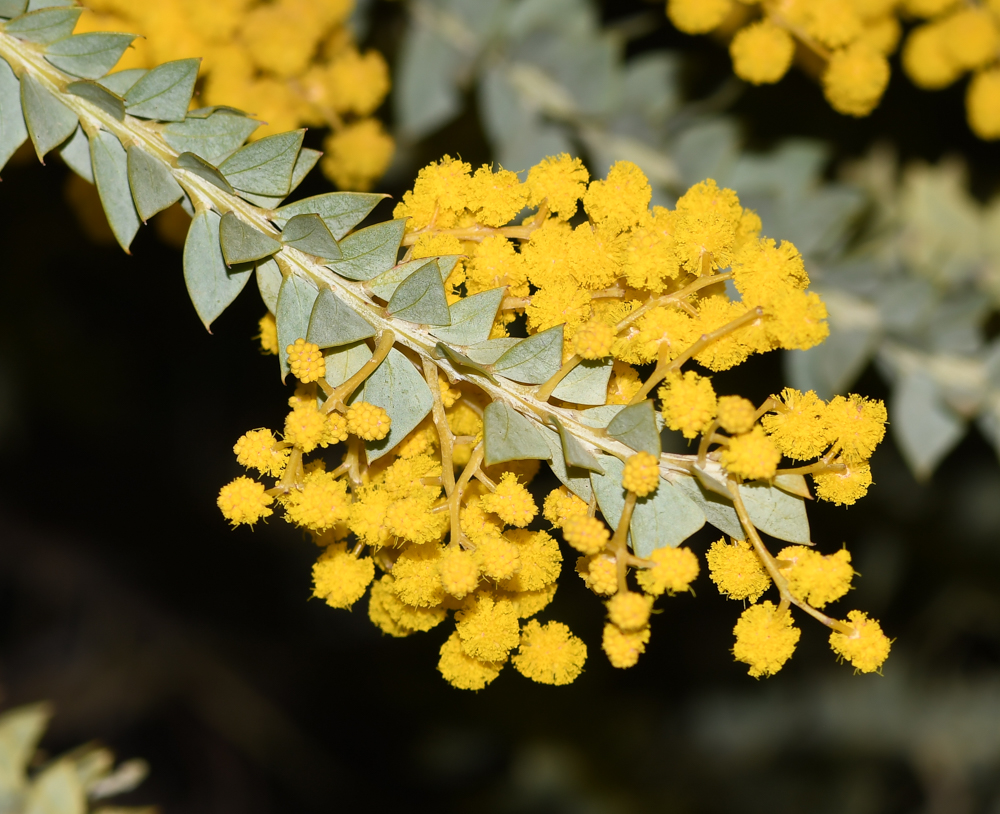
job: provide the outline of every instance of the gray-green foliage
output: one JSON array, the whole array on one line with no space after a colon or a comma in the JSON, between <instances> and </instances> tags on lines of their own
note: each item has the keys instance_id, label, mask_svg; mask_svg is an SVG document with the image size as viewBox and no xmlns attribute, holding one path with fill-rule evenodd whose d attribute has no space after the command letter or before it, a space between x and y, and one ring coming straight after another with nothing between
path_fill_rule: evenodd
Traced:
<instances>
[{"instance_id":1,"label":"gray-green foliage","mask_svg":"<svg viewBox=\"0 0 1000 814\"><path fill-rule=\"evenodd\" d=\"M830 337L820 348L788 353L785 368L794 387L814 389L824 397L846 390L872 360L891 385L889 408L890 432L917 476L928 476L975 422L1000 453L1000 340L987 335L987 320L1000 309L1000 199L981 205L970 196L963 165L955 159L935 166L916 165L900 171L893 156L881 148L847 169L845 176L870 194L870 209L864 230L849 250L835 253L812 270L814 284L829 308Z\"/></svg>"},{"instance_id":2,"label":"gray-green foliage","mask_svg":"<svg viewBox=\"0 0 1000 814\"><path fill-rule=\"evenodd\" d=\"M579 364L555 387L553 404L536 399L536 388L562 369L562 325L525 338L489 336L507 289L499 288L449 303L443 286L459 257L401 258L405 219L362 225L383 196L369 193L332 193L285 203L319 155L302 145L303 130L245 142L259 124L231 107L188 110L199 61L182 59L155 68L102 75L126 39L70 34L76 9L61 7L43 18L0 0L0 9L15 17L0 34L0 156L4 161L30 136L40 159L55 148L82 178L94 178L112 231L127 251L143 221L177 201L193 214L184 249L184 277L197 315L208 329L255 275L263 303L276 319L280 374L289 374L287 346L304 337L323 348L328 386L345 383L373 358L373 343L391 330L395 346L346 400L364 400L385 409L392 421L388 437L365 444L369 462L391 451L431 413L435 401L421 362L430 361L450 379L477 384L489 402L484 411L484 460L487 465L529 459L547 460L556 476L585 501L595 497L610 522L617 522L623 504L622 461L641 450L660 456L661 421L650 401L628 408L606 405L611 359ZM441 44L432 26L404 47L404 62L420 52L438 66L422 79L436 96L420 116L407 110L402 123L415 134L437 125L455 110L454 66L477 66L489 129L500 150L535 161L578 142L597 156L623 152L646 168L665 199L683 177L666 156L666 141L655 134L676 108L670 81L672 62L660 57L624 65L619 41L601 32L581 0L474 4L455 1L441 5L452 31L470 34L462 49L429 54ZM633 546L641 554L683 541L707 521L731 532L731 506L702 491L692 475L689 456L662 455L664 477L655 493L639 502L630 527ZM807 186L818 160L812 147L783 159L799 190L783 204L783 192L752 182L755 166L734 159L737 141L731 127L713 122L671 137L674 148L687 150L692 164L743 177L788 218L802 217L811 195L823 211L850 209L843 195L834 204ZM802 497L771 489L766 500L744 495L749 510L765 530L784 539L807 539ZM634 132L613 130L630 119L629 110L654 116ZM485 62L478 59L487 40L498 44ZM531 87L542 97L517 97ZM500 127L507 114L515 127Z\"/></svg>"},{"instance_id":3,"label":"gray-green foliage","mask_svg":"<svg viewBox=\"0 0 1000 814\"><path fill-rule=\"evenodd\" d=\"M52 713L49 705L41 703L17 707L0 715L0 811L10 814L95 814L115 812L122 814L152 814L153 808L107 807L100 802L106 798L131 790L141 783L148 771L145 761L129 760L114 768L114 755L109 750L91 745L76 749L66 755L47 760L39 767L35 767L36 749Z\"/></svg>"}]
</instances>

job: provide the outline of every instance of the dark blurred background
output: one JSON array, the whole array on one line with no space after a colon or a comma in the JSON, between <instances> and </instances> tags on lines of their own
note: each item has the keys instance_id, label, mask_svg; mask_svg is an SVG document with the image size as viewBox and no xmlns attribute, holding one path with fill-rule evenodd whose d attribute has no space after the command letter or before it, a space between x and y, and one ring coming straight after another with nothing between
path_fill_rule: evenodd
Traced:
<instances>
[{"instance_id":1,"label":"dark blurred background","mask_svg":"<svg viewBox=\"0 0 1000 814\"><path fill-rule=\"evenodd\" d=\"M599 650L603 608L567 565L549 617L567 622L591 647L586 671L572 687L533 685L510 668L479 694L454 690L434 670L446 626L402 640L385 638L368 622L363 602L350 614L309 599L315 547L280 520L231 532L214 505L218 487L239 473L230 447L249 428L281 425L285 397L274 359L261 356L251 340L263 308L250 290L206 334L186 297L179 253L145 227L127 257L116 246L96 243L66 199L68 170L54 157L44 169L22 154L5 169L0 187L4 269L0 311L0 703L5 707L39 699L54 700L57 715L43 745L52 754L96 737L125 757L142 756L153 766L150 778L122 802L159 804L169 814L410 810L508 812L920 812L1000 814L1000 466L985 440L973 431L926 484L914 481L889 440L872 461L876 487L855 507L810 506L814 539L828 551L847 543L861 577L843 606L869 610L896 641L883 675L857 676L834 660L823 629L803 618L799 650L778 676L756 682L731 658L732 628L742 607L719 596L703 572L690 595L661 600L648 652L631 671L614 671ZM855 122L832 113L811 81L794 72L776 88L745 90L734 105L751 146L762 150L781 135L812 135L832 140L837 157L859 155L881 138L894 141L903 156L935 160L950 152L966 157L977 194L992 195L1000 169L995 146L976 141L966 129L960 91L919 93L896 71L884 102L871 118ZM693 99L723 82L729 69L725 50L706 39L681 36L663 23L632 48L670 47L688 52L686 83ZM398 198L424 162L455 151L474 164L490 156L473 112L425 144L381 187ZM777 356L754 360L726 379L728 391L761 397L783 386ZM372 41L391 57L400 21L394 4L376 5ZM615 2L604 9L608 21L650 6ZM885 385L870 371L855 389L884 397ZM704 530L690 544L700 552L716 535ZM326 190L317 176L301 194Z\"/></svg>"}]
</instances>

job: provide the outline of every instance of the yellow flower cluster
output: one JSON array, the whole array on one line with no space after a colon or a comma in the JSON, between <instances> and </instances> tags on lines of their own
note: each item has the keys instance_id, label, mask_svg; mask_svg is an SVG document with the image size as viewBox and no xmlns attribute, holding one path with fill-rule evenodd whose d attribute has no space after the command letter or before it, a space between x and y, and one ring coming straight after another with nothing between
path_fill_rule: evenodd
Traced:
<instances>
[{"instance_id":1,"label":"yellow flower cluster","mask_svg":"<svg viewBox=\"0 0 1000 814\"><path fill-rule=\"evenodd\" d=\"M393 141L373 114L382 103L389 89L388 65L378 51L359 52L347 23L354 6L353 0L212 0L161 0L152 4L127 0L86 0L87 12L80 19L75 33L110 30L141 34L115 69L150 68L169 60L203 56L200 91L195 106L226 105L243 109L266 123L251 136L255 138L305 126L331 128L323 146L322 170L328 178L343 189L369 190L387 169L394 150Z\"/></svg>"},{"instance_id":2,"label":"yellow flower cluster","mask_svg":"<svg viewBox=\"0 0 1000 814\"><path fill-rule=\"evenodd\" d=\"M535 619L553 600L563 557L555 530L578 556L576 571L606 605L603 651L615 668L634 666L650 641L650 619L657 597L688 592L701 567L689 548L662 547L641 558L629 548L632 514L664 490L663 472L690 477L711 470L731 496L747 537L730 545L719 541L706 554L710 575L725 595L753 603L774 584L781 594L781 606L754 605L738 624L736 653L755 675L771 674L788 658L799 636L787 605L795 604L835 629L837 653L866 670L879 650L855 641L872 642L877 623L828 619L816 609L844 594L853 575L847 551L827 558L800 546L769 555L738 496L745 481L766 481L789 488L811 473L820 497L839 503L853 503L870 483L867 462L884 433L883 405L854 396L829 402L789 390L758 405L740 396L717 396L711 376L772 348L809 348L827 337L826 313L795 246L763 238L757 214L742 207L736 194L709 179L689 189L672 209L650 207L651 187L638 166L618 161L604 179L592 181L580 161L561 154L530 169L524 182L515 173L470 165L448 157L423 169L395 209L396 218L407 218L403 260L457 254L445 287L450 303L498 287L506 290L488 333L502 344L561 325L563 343L548 380L519 391L519 405L536 420L544 420L549 405L572 411L589 406L557 398L559 384L579 366L602 363L611 378L588 404L642 404L655 397L646 414L652 425L655 407L667 426L697 441L697 455L662 456L610 442L599 451L620 458L624 507L613 523L563 485L538 502L530 486L541 465L534 459L486 465L484 414L494 394L477 375L461 375L462 366L439 368L406 345L395 346L422 374L435 401L432 413L402 440L370 458L371 443L387 438L392 419L381 407L351 398L394 346L391 330L368 342L373 357L344 384L332 386L319 347L300 339L287 347L291 371L299 380L281 440L267 429L253 430L236 443L238 462L278 481L271 489L244 476L223 488L218 504L232 524L251 524L279 509L289 522L309 532L323 551L314 569L315 594L336 608L349 608L369 590L368 616L387 635L404 636L432 629L451 618L455 627L440 648L439 672L456 687L480 690L507 665L541 683L567 684L582 672L588 648L560 622ZM278 348L272 318L259 325L263 350ZM784 471L783 458L815 462ZM324 451L334 447L343 454L329 465Z\"/></svg>"}]
</instances>

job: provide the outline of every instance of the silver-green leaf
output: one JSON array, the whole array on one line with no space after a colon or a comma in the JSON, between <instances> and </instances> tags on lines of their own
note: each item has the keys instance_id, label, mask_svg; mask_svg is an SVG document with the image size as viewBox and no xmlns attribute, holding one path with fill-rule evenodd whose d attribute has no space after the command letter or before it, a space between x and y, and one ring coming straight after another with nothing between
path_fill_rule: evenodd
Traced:
<instances>
[{"instance_id":1,"label":"silver-green leaf","mask_svg":"<svg viewBox=\"0 0 1000 814\"><path fill-rule=\"evenodd\" d=\"M27 0L0 0L0 18L11 18L19 16L24 13L27 7Z\"/></svg>"},{"instance_id":2,"label":"silver-green leaf","mask_svg":"<svg viewBox=\"0 0 1000 814\"><path fill-rule=\"evenodd\" d=\"M514 460L537 459L546 460L550 458L551 454L542 432L530 421L504 402L494 400L486 407L483 418L484 424L485 462L488 466Z\"/></svg>"},{"instance_id":3,"label":"silver-green leaf","mask_svg":"<svg viewBox=\"0 0 1000 814\"><path fill-rule=\"evenodd\" d=\"M548 421L555 425L558 431L564 456L567 466L597 472L603 474L603 470L595 455L584 447L580 441L566 429L556 415L550 415Z\"/></svg>"},{"instance_id":4,"label":"silver-green leaf","mask_svg":"<svg viewBox=\"0 0 1000 814\"><path fill-rule=\"evenodd\" d=\"M166 164L133 144L127 150L127 162L128 180L137 212L144 223L154 215L181 199L183 191L170 172Z\"/></svg>"},{"instance_id":5,"label":"silver-green leaf","mask_svg":"<svg viewBox=\"0 0 1000 814\"><path fill-rule=\"evenodd\" d=\"M303 199L281 207L277 211L275 222L281 229L288 219L300 214L318 214L324 221L336 240L340 240L368 215L380 201L386 198L386 194L349 192L334 192Z\"/></svg>"},{"instance_id":6,"label":"silver-green leaf","mask_svg":"<svg viewBox=\"0 0 1000 814\"><path fill-rule=\"evenodd\" d=\"M326 373L324 378L331 387L337 387L359 371L373 356L372 351L364 341L359 341L351 344L325 350L324 354Z\"/></svg>"},{"instance_id":7,"label":"silver-green leaf","mask_svg":"<svg viewBox=\"0 0 1000 814\"><path fill-rule=\"evenodd\" d=\"M373 462L393 449L429 414L434 404L433 397L423 376L406 356L394 348L389 353L385 360L365 382L363 391L358 398L380 407L386 411L391 420L390 433L381 441L367 441L365 445L368 461Z\"/></svg>"},{"instance_id":8,"label":"silver-green leaf","mask_svg":"<svg viewBox=\"0 0 1000 814\"><path fill-rule=\"evenodd\" d=\"M281 248L280 242L246 223L231 211L223 215L220 224L220 240L223 256L227 265L256 261L273 254Z\"/></svg>"},{"instance_id":9,"label":"silver-green leaf","mask_svg":"<svg viewBox=\"0 0 1000 814\"><path fill-rule=\"evenodd\" d=\"M435 258L421 258L415 260L411 260L393 266L367 282L365 288L371 296L387 301L391 299L399 285L418 270L433 263Z\"/></svg>"},{"instance_id":10,"label":"silver-green leaf","mask_svg":"<svg viewBox=\"0 0 1000 814\"><path fill-rule=\"evenodd\" d=\"M262 138L241 148L219 165L219 169L233 187L242 191L269 196L286 196L290 191L293 171L305 131L301 129Z\"/></svg>"},{"instance_id":11,"label":"silver-green leaf","mask_svg":"<svg viewBox=\"0 0 1000 814\"><path fill-rule=\"evenodd\" d=\"M98 80L100 84L119 96L124 97L128 91L135 83L149 72L147 69L139 68L121 70L103 77Z\"/></svg>"},{"instance_id":12,"label":"silver-green leaf","mask_svg":"<svg viewBox=\"0 0 1000 814\"><path fill-rule=\"evenodd\" d=\"M99 83L91 80L78 80L67 85L67 92L82 98L113 116L117 121L123 121L125 114L124 100Z\"/></svg>"},{"instance_id":13,"label":"silver-green leaf","mask_svg":"<svg viewBox=\"0 0 1000 814\"><path fill-rule=\"evenodd\" d=\"M191 223L185 243L183 261L185 282L192 302L204 326L210 330L211 323L234 301L248 281L253 269L252 264L228 268L224 260L220 245L220 216L212 210L205 210L197 214Z\"/></svg>"},{"instance_id":14,"label":"silver-green leaf","mask_svg":"<svg viewBox=\"0 0 1000 814\"><path fill-rule=\"evenodd\" d=\"M194 173L230 194L234 194L234 190L225 178L217 168L199 156L190 152L184 152L179 155L175 161L176 166Z\"/></svg>"},{"instance_id":15,"label":"silver-green leaf","mask_svg":"<svg viewBox=\"0 0 1000 814\"><path fill-rule=\"evenodd\" d=\"M130 115L161 121L182 121L188 109L196 81L201 60L197 58L188 58L164 63L154 68L144 75L129 88L124 98L127 111Z\"/></svg>"},{"instance_id":16,"label":"silver-green leaf","mask_svg":"<svg viewBox=\"0 0 1000 814\"><path fill-rule=\"evenodd\" d=\"M923 370L917 368L900 376L893 390L890 404L891 428L894 438L898 443L905 459L916 477L922 480L927 478L941 461L965 435L966 421L944 401L942 390L932 377Z\"/></svg>"},{"instance_id":17,"label":"silver-green leaf","mask_svg":"<svg viewBox=\"0 0 1000 814\"><path fill-rule=\"evenodd\" d=\"M697 503L675 485L661 478L657 490L647 497L637 500L630 524L631 546L637 556L647 557L658 548L669 546L676 547L702 527L706 520L706 516ZM623 512L626 492L621 485L624 463L612 456L600 456L599 460L605 471L604 475L592 472L591 480L601 511L612 528L617 527Z\"/></svg>"},{"instance_id":18,"label":"silver-green leaf","mask_svg":"<svg viewBox=\"0 0 1000 814\"><path fill-rule=\"evenodd\" d=\"M527 384L542 384L559 371L562 361L563 335L563 326L559 325L529 337L523 340L499 357L494 364L494 372L509 379Z\"/></svg>"},{"instance_id":19,"label":"silver-green leaf","mask_svg":"<svg viewBox=\"0 0 1000 814\"><path fill-rule=\"evenodd\" d=\"M658 457L661 452L661 442L656 420L656 412L652 400L646 400L638 404L629 406L619 411L607 426L608 435L637 451L645 451Z\"/></svg>"},{"instance_id":20,"label":"silver-green leaf","mask_svg":"<svg viewBox=\"0 0 1000 814\"><path fill-rule=\"evenodd\" d=\"M301 214L293 217L287 221L282 231L281 239L285 245L329 261L340 259L342 255L340 248L330 231L320 216L313 214Z\"/></svg>"},{"instance_id":21,"label":"silver-green leaf","mask_svg":"<svg viewBox=\"0 0 1000 814\"><path fill-rule=\"evenodd\" d=\"M90 141L92 163L97 189L109 224L119 244L127 253L140 224L139 217L133 202L129 182L127 153L116 136L101 129Z\"/></svg>"},{"instance_id":22,"label":"silver-green leaf","mask_svg":"<svg viewBox=\"0 0 1000 814\"><path fill-rule=\"evenodd\" d=\"M88 32L71 36L53 43L46 50L45 57L52 64L69 74L85 79L99 79L114 67L137 35L113 32Z\"/></svg>"},{"instance_id":23,"label":"silver-green leaf","mask_svg":"<svg viewBox=\"0 0 1000 814\"><path fill-rule=\"evenodd\" d=\"M593 493L588 470L573 467L569 468L565 459L561 439L559 433L546 428L539 432L548 446L550 455L549 464L552 471L561 482L572 492L588 503L592 500Z\"/></svg>"},{"instance_id":24,"label":"silver-green leaf","mask_svg":"<svg viewBox=\"0 0 1000 814\"><path fill-rule=\"evenodd\" d=\"M77 7L65 7L61 8L47 8L29 12L11 20L4 28L5 32L20 39L42 44L54 43L70 36L83 10Z\"/></svg>"},{"instance_id":25,"label":"silver-green leaf","mask_svg":"<svg viewBox=\"0 0 1000 814\"><path fill-rule=\"evenodd\" d=\"M169 123L163 129L163 137L169 145L179 152L190 152L201 157L213 165L217 165L235 152L252 132L260 126L260 122L224 111L218 111L205 118L193 117L189 116L182 121Z\"/></svg>"},{"instance_id":26,"label":"silver-green leaf","mask_svg":"<svg viewBox=\"0 0 1000 814\"><path fill-rule=\"evenodd\" d=\"M400 283L388 303L387 308L388 313L395 317L415 324L438 325L450 325L450 315L439 267L436 261L430 261Z\"/></svg>"},{"instance_id":27,"label":"silver-green leaf","mask_svg":"<svg viewBox=\"0 0 1000 814\"><path fill-rule=\"evenodd\" d=\"M467 347L466 351L469 357L478 363L484 365L492 365L506 352L521 342L521 338L501 337L484 341Z\"/></svg>"},{"instance_id":28,"label":"silver-green leaf","mask_svg":"<svg viewBox=\"0 0 1000 814\"><path fill-rule=\"evenodd\" d=\"M24 142L28 136L22 111L20 83L7 62L0 58L0 171L4 167L12 155Z\"/></svg>"},{"instance_id":29,"label":"silver-green leaf","mask_svg":"<svg viewBox=\"0 0 1000 814\"><path fill-rule=\"evenodd\" d=\"M447 357L454 365L473 370L487 378L491 382L496 385L497 381L489 369L471 358L444 344L439 342L435 346L438 357L443 356Z\"/></svg>"},{"instance_id":30,"label":"silver-green leaf","mask_svg":"<svg viewBox=\"0 0 1000 814\"><path fill-rule=\"evenodd\" d=\"M404 232L406 223L406 219L396 219L368 227L352 233L340 240L341 260L328 264L328 268L341 276L354 280L370 280L396 265L397 256Z\"/></svg>"},{"instance_id":31,"label":"silver-green leaf","mask_svg":"<svg viewBox=\"0 0 1000 814\"><path fill-rule=\"evenodd\" d=\"M279 293L283 278L280 268L274 258L266 258L256 263L256 278L260 294L265 305L270 313L274 314L276 311Z\"/></svg>"},{"instance_id":32,"label":"silver-green leaf","mask_svg":"<svg viewBox=\"0 0 1000 814\"><path fill-rule=\"evenodd\" d=\"M353 310L342 302L331 289L325 288L320 291L311 312L306 339L322 348L326 348L349 344L375 336L376 330Z\"/></svg>"},{"instance_id":33,"label":"silver-green leaf","mask_svg":"<svg viewBox=\"0 0 1000 814\"><path fill-rule=\"evenodd\" d=\"M73 134L59 149L60 156L67 165L82 178L93 185L94 179L89 140L82 128L78 126ZM2 101L0 101L0 107L2 107Z\"/></svg>"},{"instance_id":34,"label":"silver-green leaf","mask_svg":"<svg viewBox=\"0 0 1000 814\"><path fill-rule=\"evenodd\" d=\"M290 192L294 191L315 165L321 156L321 152L310 148L302 147L299 151L293 167L289 193L275 196L255 194L247 191L240 191L238 195L262 208L273 210L279 207Z\"/></svg>"},{"instance_id":35,"label":"silver-green leaf","mask_svg":"<svg viewBox=\"0 0 1000 814\"><path fill-rule=\"evenodd\" d=\"M552 394L556 398L575 404L586 405L603 405L607 399L607 388L613 365L611 358L602 360L586 360L577 365L557 386Z\"/></svg>"},{"instance_id":36,"label":"silver-green leaf","mask_svg":"<svg viewBox=\"0 0 1000 814\"><path fill-rule=\"evenodd\" d=\"M31 138L39 160L43 162L44 156L51 150L66 140L77 129L78 117L60 100L29 73L25 73L21 81L21 105L28 133Z\"/></svg>"},{"instance_id":37,"label":"silver-green leaf","mask_svg":"<svg viewBox=\"0 0 1000 814\"><path fill-rule=\"evenodd\" d=\"M275 314L276 318L279 350L279 362L283 382L289 371L287 352L287 347L294 343L297 338L306 338L311 314L318 292L309 282L295 275L290 275L285 277L281 285Z\"/></svg>"},{"instance_id":38,"label":"silver-green leaf","mask_svg":"<svg viewBox=\"0 0 1000 814\"><path fill-rule=\"evenodd\" d=\"M458 345L470 345L488 340L498 310L506 291L506 286L482 292L459 300L449 306L450 316L450 326L432 328L431 333L443 342Z\"/></svg>"},{"instance_id":39,"label":"silver-green leaf","mask_svg":"<svg viewBox=\"0 0 1000 814\"><path fill-rule=\"evenodd\" d=\"M751 520L757 529L775 538L794 543L806 544L810 542L809 524L803 500L765 482L744 483L740 488L740 494ZM706 516L709 523L724 534L739 539L745 539L746 535L731 502L715 492L706 489L693 477L678 477L674 484L697 503Z\"/></svg>"}]
</instances>

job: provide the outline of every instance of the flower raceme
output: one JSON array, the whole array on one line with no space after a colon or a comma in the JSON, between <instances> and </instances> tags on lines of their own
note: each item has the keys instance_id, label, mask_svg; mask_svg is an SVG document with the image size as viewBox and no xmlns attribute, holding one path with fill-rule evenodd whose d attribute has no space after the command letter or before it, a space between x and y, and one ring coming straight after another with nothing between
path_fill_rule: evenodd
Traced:
<instances>
[{"instance_id":1,"label":"flower raceme","mask_svg":"<svg viewBox=\"0 0 1000 814\"><path fill-rule=\"evenodd\" d=\"M717 31L730 40L729 49L735 75L755 85L779 82L791 67L797 46L808 57L798 60L807 70L819 64L819 80L829 104L840 113L857 117L866 116L878 105L890 78L889 59L904 38L902 22L913 23L902 45L902 67L915 85L926 90L942 89L971 74L966 93L966 109L969 126L981 139L1000 139L1000 3L976 0L961 3L956 0L667 0L667 15L677 28L692 35Z\"/></svg>"},{"instance_id":2,"label":"flower raceme","mask_svg":"<svg viewBox=\"0 0 1000 814\"><path fill-rule=\"evenodd\" d=\"M843 623L817 610L847 593L853 575L847 550L828 556L798 544L771 556L741 499L740 486L749 481L805 491L805 474L812 477L818 498L848 505L861 497L871 483L868 460L884 434L885 407L859 396L838 397L829 402L789 388L758 405L739 395L717 395L713 375L775 348L804 349L822 342L827 334L824 303L809 288L809 276L795 246L760 236L760 218L709 178L681 196L675 208L650 207L651 189L643 173L628 161L615 164L604 179L592 181L580 160L556 155L531 168L526 177L445 157L422 170L394 211L406 221L400 265L425 258L441 258L443 297L453 312L476 296L501 289L478 340L469 344L438 342L435 356L394 342L391 332L360 342L367 359L351 376L333 378L330 351L297 336L284 350L297 384L282 434L252 429L235 443L237 461L274 485L242 476L223 488L218 506L232 525L252 524L275 513L310 534L322 551L313 570L314 594L336 608L349 608L368 593L368 616L385 634L402 638L452 620L455 629L439 649L441 676L460 689L483 689L508 665L535 682L563 685L580 675L587 659L587 645L560 622L542 620L557 591L565 550L558 538L579 555L576 572L607 605L602 647L611 664L621 669L635 665L651 639L651 614L657 599L687 593L700 571L699 556L677 542L655 541L638 551L639 520L650 503L671 495L676 480L712 471L743 525L743 539L716 542L705 555L711 578L728 598L754 602L776 587L780 601L750 605L736 626L735 658L749 665L751 676L771 675L789 658L799 638L792 605L832 628L831 647L861 671L877 670L889 647L877 623L853 610ZM564 445L578 444L582 479L559 473L565 484L538 499L532 485L541 467L527 449L490 459L496 437L489 415L498 406L512 411L506 422L559 423ZM366 380L393 350L426 380L434 406L422 420L401 439L393 436L394 418L381 405L367 401ZM551 364L540 377L502 367L503 350L537 337L557 336ZM586 473L587 455L618 459L614 511ZM633 417L653 433L641 441L607 419L590 435L584 428L587 407ZM696 438L697 454L663 455L659 448L659 426ZM261 319L261 349L274 353L279 348L273 314ZM568 388L582 372L598 371L597 386ZM397 300L382 308L388 325Z\"/></svg>"}]
</instances>

